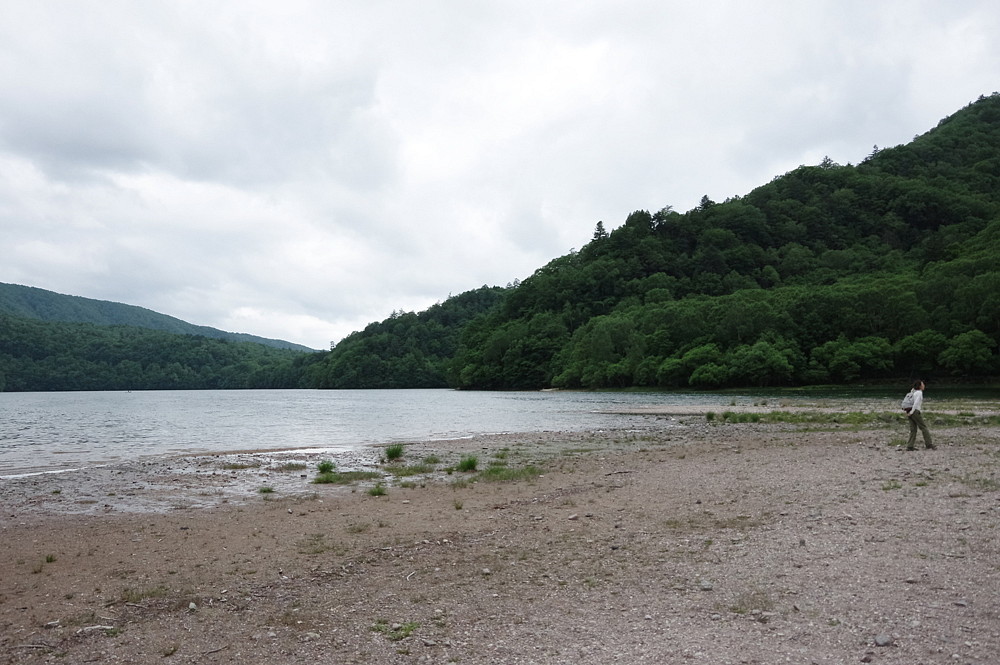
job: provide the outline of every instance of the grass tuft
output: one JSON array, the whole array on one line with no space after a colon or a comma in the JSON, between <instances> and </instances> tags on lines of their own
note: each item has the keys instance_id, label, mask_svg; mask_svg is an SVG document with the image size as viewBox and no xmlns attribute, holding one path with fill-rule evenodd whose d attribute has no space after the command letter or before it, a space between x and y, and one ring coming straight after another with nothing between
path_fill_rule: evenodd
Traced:
<instances>
[{"instance_id":1,"label":"grass tuft","mask_svg":"<svg viewBox=\"0 0 1000 665\"><path fill-rule=\"evenodd\" d=\"M397 467L393 467L387 470L396 477L405 477L432 473L436 470L433 466L425 464L416 464L413 465Z\"/></svg>"},{"instance_id":2,"label":"grass tuft","mask_svg":"<svg viewBox=\"0 0 1000 665\"><path fill-rule=\"evenodd\" d=\"M524 467L513 468L501 465L492 465L479 473L477 479L488 482L511 482L536 478L543 472L532 464Z\"/></svg>"},{"instance_id":3,"label":"grass tuft","mask_svg":"<svg viewBox=\"0 0 1000 665\"><path fill-rule=\"evenodd\" d=\"M381 474L376 472L354 471L348 471L346 472L332 472L319 474L312 482L316 484L338 484L343 485L358 481L371 479L381 477Z\"/></svg>"},{"instance_id":4,"label":"grass tuft","mask_svg":"<svg viewBox=\"0 0 1000 665\"><path fill-rule=\"evenodd\" d=\"M475 472L478 466L478 458L472 455L461 458L457 466L457 470L463 472Z\"/></svg>"},{"instance_id":5,"label":"grass tuft","mask_svg":"<svg viewBox=\"0 0 1000 665\"><path fill-rule=\"evenodd\" d=\"M410 636L419 625L414 622L408 622L404 624L395 623L391 624L384 620L379 620L373 625L371 630L382 634L392 641L400 641Z\"/></svg>"},{"instance_id":6,"label":"grass tuft","mask_svg":"<svg viewBox=\"0 0 1000 665\"><path fill-rule=\"evenodd\" d=\"M137 589L127 588L122 591L121 600L127 603L139 603L146 599L153 598L165 598L168 594L168 589L164 586L157 586L143 589Z\"/></svg>"}]
</instances>

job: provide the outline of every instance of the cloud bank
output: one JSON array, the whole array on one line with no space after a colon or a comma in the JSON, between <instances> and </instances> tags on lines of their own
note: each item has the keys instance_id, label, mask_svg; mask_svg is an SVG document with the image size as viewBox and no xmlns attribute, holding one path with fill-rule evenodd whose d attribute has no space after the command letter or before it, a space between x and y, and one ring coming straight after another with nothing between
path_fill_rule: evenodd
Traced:
<instances>
[{"instance_id":1,"label":"cloud bank","mask_svg":"<svg viewBox=\"0 0 1000 665\"><path fill-rule=\"evenodd\" d=\"M613 229L634 209L692 209L704 194L715 200L740 195L801 164L859 162L873 147L903 144L982 94L992 93L1000 74L1000 9L987 0L928 1L704 2L377 2L43 2L4 0L0 26L0 225L5 249L0 281L139 305L203 325L285 339L320 348L397 310L419 310L467 289L511 282L588 241L598 220Z\"/></svg>"}]
</instances>

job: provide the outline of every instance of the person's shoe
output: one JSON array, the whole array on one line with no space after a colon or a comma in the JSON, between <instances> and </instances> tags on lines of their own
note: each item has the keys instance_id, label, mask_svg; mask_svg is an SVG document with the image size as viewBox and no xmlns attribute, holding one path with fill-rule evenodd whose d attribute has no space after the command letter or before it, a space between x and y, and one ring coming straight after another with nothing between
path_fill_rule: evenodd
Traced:
<instances>
[{"instance_id":1,"label":"person's shoe","mask_svg":"<svg viewBox=\"0 0 1000 665\"><path fill-rule=\"evenodd\" d=\"M936 446L932 444L930 444L926 446L926 449L932 450L936 449Z\"/></svg>"},{"instance_id":2,"label":"person's shoe","mask_svg":"<svg viewBox=\"0 0 1000 665\"><path fill-rule=\"evenodd\" d=\"M914 451L915 449L915 447L911 446L907 446L906 449L908 451Z\"/></svg>"}]
</instances>

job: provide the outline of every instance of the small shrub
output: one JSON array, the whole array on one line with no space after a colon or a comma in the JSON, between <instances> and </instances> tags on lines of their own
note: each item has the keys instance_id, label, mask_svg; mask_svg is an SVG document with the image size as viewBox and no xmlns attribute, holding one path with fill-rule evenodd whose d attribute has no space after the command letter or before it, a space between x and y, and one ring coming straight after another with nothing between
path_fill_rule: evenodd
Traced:
<instances>
[{"instance_id":1,"label":"small shrub","mask_svg":"<svg viewBox=\"0 0 1000 665\"><path fill-rule=\"evenodd\" d=\"M264 486L259 488L258 492L262 494L269 494L274 493L275 489L269 486Z\"/></svg>"},{"instance_id":2,"label":"small shrub","mask_svg":"<svg viewBox=\"0 0 1000 665\"><path fill-rule=\"evenodd\" d=\"M376 485L370 488L367 492L369 495L375 497L387 495L387 491L385 487L382 483L377 483Z\"/></svg>"},{"instance_id":3,"label":"small shrub","mask_svg":"<svg viewBox=\"0 0 1000 665\"><path fill-rule=\"evenodd\" d=\"M427 456L423 460L424 464L433 465L440 464L441 460L439 456L432 454Z\"/></svg>"},{"instance_id":4,"label":"small shrub","mask_svg":"<svg viewBox=\"0 0 1000 665\"><path fill-rule=\"evenodd\" d=\"M323 460L317 464L317 469L320 474L327 474L331 473L335 470L336 466L332 461L328 460Z\"/></svg>"},{"instance_id":5,"label":"small shrub","mask_svg":"<svg viewBox=\"0 0 1000 665\"><path fill-rule=\"evenodd\" d=\"M393 461L401 459L404 453L404 446L401 444L392 444L385 449L386 460Z\"/></svg>"},{"instance_id":6,"label":"small shrub","mask_svg":"<svg viewBox=\"0 0 1000 665\"><path fill-rule=\"evenodd\" d=\"M706 420L710 422L714 420L716 416L715 412L711 411L710 411L705 414L706 416Z\"/></svg>"},{"instance_id":7,"label":"small shrub","mask_svg":"<svg viewBox=\"0 0 1000 665\"><path fill-rule=\"evenodd\" d=\"M478 466L478 459L474 456L464 456L459 462L456 469L463 472L475 472Z\"/></svg>"}]
</instances>

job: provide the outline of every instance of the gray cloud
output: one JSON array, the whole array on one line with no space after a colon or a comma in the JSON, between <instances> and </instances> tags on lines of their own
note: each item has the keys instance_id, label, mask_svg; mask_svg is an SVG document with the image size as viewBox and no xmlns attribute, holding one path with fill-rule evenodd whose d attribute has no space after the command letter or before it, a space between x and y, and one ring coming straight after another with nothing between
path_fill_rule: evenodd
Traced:
<instances>
[{"instance_id":1,"label":"gray cloud","mask_svg":"<svg viewBox=\"0 0 1000 665\"><path fill-rule=\"evenodd\" d=\"M464 2L123 2L44 3L6 0L0 30L0 225L6 245L0 280L145 306L195 322L322 346L397 309L418 310L461 290L523 278L553 258L587 242L598 219L613 229L635 208L689 210L705 193L717 200L741 194L802 163L859 162L873 147L901 144L992 88L1000 77L999 12L986 0L869 3L858 0L773 3L600 1L563 7L528 1Z\"/></svg>"}]
</instances>

